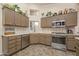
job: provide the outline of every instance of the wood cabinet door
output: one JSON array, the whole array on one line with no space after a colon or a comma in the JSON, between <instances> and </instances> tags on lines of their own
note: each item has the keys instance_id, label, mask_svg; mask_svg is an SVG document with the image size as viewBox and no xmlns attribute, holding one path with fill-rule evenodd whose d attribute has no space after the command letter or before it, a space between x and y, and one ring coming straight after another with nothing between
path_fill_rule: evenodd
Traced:
<instances>
[{"instance_id":1,"label":"wood cabinet door","mask_svg":"<svg viewBox=\"0 0 79 59\"><path fill-rule=\"evenodd\" d=\"M21 26L26 27L28 27L29 23L29 19L25 16L22 15Z\"/></svg>"},{"instance_id":2,"label":"wood cabinet door","mask_svg":"<svg viewBox=\"0 0 79 59\"><path fill-rule=\"evenodd\" d=\"M8 55L10 55L16 52L17 51L15 46L14 48L8 49Z\"/></svg>"},{"instance_id":3,"label":"wood cabinet door","mask_svg":"<svg viewBox=\"0 0 79 59\"><path fill-rule=\"evenodd\" d=\"M73 13L68 14L64 15L66 16L66 26L76 26L77 24L77 13L75 12Z\"/></svg>"},{"instance_id":4,"label":"wood cabinet door","mask_svg":"<svg viewBox=\"0 0 79 59\"><path fill-rule=\"evenodd\" d=\"M47 45L51 45L52 40L52 36L49 34L40 34L40 43Z\"/></svg>"},{"instance_id":5,"label":"wood cabinet door","mask_svg":"<svg viewBox=\"0 0 79 59\"><path fill-rule=\"evenodd\" d=\"M4 8L3 11L3 24L6 25L13 25L11 26L15 25L14 20L14 11L11 10L7 8Z\"/></svg>"},{"instance_id":6,"label":"wood cabinet door","mask_svg":"<svg viewBox=\"0 0 79 59\"><path fill-rule=\"evenodd\" d=\"M51 17L54 18L51 20L65 20L65 15L59 15Z\"/></svg>"},{"instance_id":7,"label":"wood cabinet door","mask_svg":"<svg viewBox=\"0 0 79 59\"><path fill-rule=\"evenodd\" d=\"M21 22L21 26L24 26L22 27L26 26L26 18L22 15L21 14L22 19Z\"/></svg>"},{"instance_id":8,"label":"wood cabinet door","mask_svg":"<svg viewBox=\"0 0 79 59\"><path fill-rule=\"evenodd\" d=\"M76 39L76 55L79 56L79 40Z\"/></svg>"},{"instance_id":9,"label":"wood cabinet door","mask_svg":"<svg viewBox=\"0 0 79 59\"><path fill-rule=\"evenodd\" d=\"M26 18L26 27L29 27L29 18L28 17L24 17Z\"/></svg>"},{"instance_id":10,"label":"wood cabinet door","mask_svg":"<svg viewBox=\"0 0 79 59\"><path fill-rule=\"evenodd\" d=\"M42 18L41 21L41 27L43 28L47 28L47 18Z\"/></svg>"},{"instance_id":11,"label":"wood cabinet door","mask_svg":"<svg viewBox=\"0 0 79 59\"><path fill-rule=\"evenodd\" d=\"M46 27L48 28L52 28L52 17L48 17L46 20Z\"/></svg>"},{"instance_id":12,"label":"wood cabinet door","mask_svg":"<svg viewBox=\"0 0 79 59\"><path fill-rule=\"evenodd\" d=\"M16 47L17 51L21 49L21 36L16 36Z\"/></svg>"},{"instance_id":13,"label":"wood cabinet door","mask_svg":"<svg viewBox=\"0 0 79 59\"><path fill-rule=\"evenodd\" d=\"M15 12L15 25L17 26L21 26L21 22L22 18L21 14Z\"/></svg>"},{"instance_id":14,"label":"wood cabinet door","mask_svg":"<svg viewBox=\"0 0 79 59\"><path fill-rule=\"evenodd\" d=\"M67 42L67 49L70 50L75 51L76 49L76 43L75 39L68 39Z\"/></svg>"},{"instance_id":15,"label":"wood cabinet door","mask_svg":"<svg viewBox=\"0 0 79 59\"><path fill-rule=\"evenodd\" d=\"M40 43L39 41L40 37L39 39L39 34L30 34L30 44Z\"/></svg>"},{"instance_id":16,"label":"wood cabinet door","mask_svg":"<svg viewBox=\"0 0 79 59\"><path fill-rule=\"evenodd\" d=\"M46 18L41 18L41 27L44 28L51 28L52 26L52 17L44 17Z\"/></svg>"}]
</instances>

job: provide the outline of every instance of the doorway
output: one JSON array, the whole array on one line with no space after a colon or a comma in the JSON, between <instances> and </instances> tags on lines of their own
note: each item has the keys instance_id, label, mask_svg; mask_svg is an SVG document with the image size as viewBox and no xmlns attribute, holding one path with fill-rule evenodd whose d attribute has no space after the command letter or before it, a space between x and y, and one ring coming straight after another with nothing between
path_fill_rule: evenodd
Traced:
<instances>
[{"instance_id":1,"label":"doorway","mask_svg":"<svg viewBox=\"0 0 79 59\"><path fill-rule=\"evenodd\" d=\"M30 28L31 32L37 32L39 29L39 21L30 21Z\"/></svg>"}]
</instances>

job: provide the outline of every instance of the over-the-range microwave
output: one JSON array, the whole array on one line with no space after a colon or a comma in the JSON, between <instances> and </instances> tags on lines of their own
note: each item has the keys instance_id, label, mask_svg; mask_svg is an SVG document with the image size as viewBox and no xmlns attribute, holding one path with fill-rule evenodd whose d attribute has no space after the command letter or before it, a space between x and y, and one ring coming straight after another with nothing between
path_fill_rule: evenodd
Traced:
<instances>
[{"instance_id":1,"label":"over-the-range microwave","mask_svg":"<svg viewBox=\"0 0 79 59\"><path fill-rule=\"evenodd\" d=\"M65 27L65 20L53 20L52 23L52 27Z\"/></svg>"}]
</instances>

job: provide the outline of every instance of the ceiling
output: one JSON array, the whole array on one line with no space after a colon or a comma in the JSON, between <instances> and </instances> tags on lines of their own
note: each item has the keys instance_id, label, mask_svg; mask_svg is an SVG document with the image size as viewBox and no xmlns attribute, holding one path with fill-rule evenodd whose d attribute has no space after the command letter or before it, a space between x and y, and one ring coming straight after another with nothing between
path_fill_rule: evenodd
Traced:
<instances>
[{"instance_id":1,"label":"ceiling","mask_svg":"<svg viewBox=\"0 0 79 59\"><path fill-rule=\"evenodd\" d=\"M27 3L25 4L37 5L44 5L55 4L53 3Z\"/></svg>"}]
</instances>

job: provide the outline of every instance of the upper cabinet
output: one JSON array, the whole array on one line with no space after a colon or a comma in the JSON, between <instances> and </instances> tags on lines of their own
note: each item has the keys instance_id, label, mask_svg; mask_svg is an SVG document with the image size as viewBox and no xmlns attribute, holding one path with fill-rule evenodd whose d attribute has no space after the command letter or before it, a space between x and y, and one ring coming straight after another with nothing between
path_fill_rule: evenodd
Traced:
<instances>
[{"instance_id":1,"label":"upper cabinet","mask_svg":"<svg viewBox=\"0 0 79 59\"><path fill-rule=\"evenodd\" d=\"M24 27L28 27L29 25L29 18L28 17L18 13L14 11L7 8L3 8L3 25L7 26L11 25L10 26L16 25L14 26Z\"/></svg>"},{"instance_id":2,"label":"upper cabinet","mask_svg":"<svg viewBox=\"0 0 79 59\"><path fill-rule=\"evenodd\" d=\"M21 20L21 14L15 12L15 25L17 26L21 26L21 22L22 18Z\"/></svg>"},{"instance_id":3,"label":"upper cabinet","mask_svg":"<svg viewBox=\"0 0 79 59\"><path fill-rule=\"evenodd\" d=\"M41 27L44 28L51 28L52 27L51 24L52 26L51 21L52 21L51 17L44 17L46 18L41 18Z\"/></svg>"},{"instance_id":4,"label":"upper cabinet","mask_svg":"<svg viewBox=\"0 0 79 59\"><path fill-rule=\"evenodd\" d=\"M54 16L49 17L45 17L41 18L41 27L44 28L51 28L52 26L52 21L57 20L55 21L60 20L65 20L65 26L69 27L70 26L76 26L77 24L77 12L73 12L73 13L66 14Z\"/></svg>"},{"instance_id":5,"label":"upper cabinet","mask_svg":"<svg viewBox=\"0 0 79 59\"><path fill-rule=\"evenodd\" d=\"M21 22L21 26L26 27L30 26L29 25L29 18L22 15L21 18L22 19Z\"/></svg>"},{"instance_id":6,"label":"upper cabinet","mask_svg":"<svg viewBox=\"0 0 79 59\"><path fill-rule=\"evenodd\" d=\"M14 22L14 11L11 10L7 8L3 8L3 25L11 25L11 26L15 25Z\"/></svg>"},{"instance_id":7,"label":"upper cabinet","mask_svg":"<svg viewBox=\"0 0 79 59\"><path fill-rule=\"evenodd\" d=\"M72 13L68 14L65 15L66 21L66 26L76 26L77 24L77 12Z\"/></svg>"}]
</instances>

